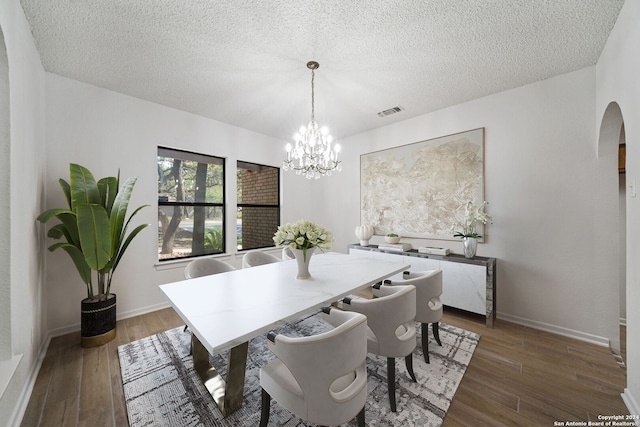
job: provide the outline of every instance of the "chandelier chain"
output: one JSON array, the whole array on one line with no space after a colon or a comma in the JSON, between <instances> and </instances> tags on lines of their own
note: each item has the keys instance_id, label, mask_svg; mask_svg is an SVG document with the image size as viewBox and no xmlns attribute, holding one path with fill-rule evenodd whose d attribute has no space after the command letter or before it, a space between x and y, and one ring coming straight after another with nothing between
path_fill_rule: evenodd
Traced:
<instances>
[{"instance_id":1,"label":"chandelier chain","mask_svg":"<svg viewBox=\"0 0 640 427\"><path fill-rule=\"evenodd\" d=\"M315 111L314 104L314 83L315 73L315 69L312 69L311 88L311 121L315 121L314 114L314 109Z\"/></svg>"}]
</instances>

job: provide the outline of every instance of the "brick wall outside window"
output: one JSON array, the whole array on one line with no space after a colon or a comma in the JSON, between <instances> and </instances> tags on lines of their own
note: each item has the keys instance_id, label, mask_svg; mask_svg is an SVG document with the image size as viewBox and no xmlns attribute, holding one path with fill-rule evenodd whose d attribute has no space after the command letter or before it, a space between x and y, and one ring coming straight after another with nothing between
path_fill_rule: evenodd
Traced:
<instances>
[{"instance_id":1,"label":"brick wall outside window","mask_svg":"<svg viewBox=\"0 0 640 427\"><path fill-rule=\"evenodd\" d=\"M252 207L246 206L242 207L242 248L246 249L273 246L272 238L279 224L279 169L272 167L264 167L259 170L241 169L242 190L241 199L241 204L270 205L274 207Z\"/></svg>"}]
</instances>

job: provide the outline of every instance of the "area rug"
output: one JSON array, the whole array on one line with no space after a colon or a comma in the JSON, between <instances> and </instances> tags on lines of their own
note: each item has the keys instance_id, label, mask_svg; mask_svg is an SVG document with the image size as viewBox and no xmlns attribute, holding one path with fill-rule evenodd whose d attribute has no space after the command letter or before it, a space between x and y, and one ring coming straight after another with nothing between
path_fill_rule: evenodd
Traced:
<instances>
[{"instance_id":1,"label":"area rug","mask_svg":"<svg viewBox=\"0 0 640 427\"><path fill-rule=\"evenodd\" d=\"M260 400L259 369L275 357L266 347L264 335L250 341L248 355L243 406L240 410L224 418L194 371L190 349L190 333L179 327L118 347L129 424L131 427L152 426L223 426L227 427L258 426L260 418ZM368 398L366 406L366 425L371 426L440 426L481 335L440 323L441 347L430 337L430 364L425 363L420 346L414 351L413 360L417 383L411 382L402 359L396 360L397 402L397 414L390 411L386 381L386 358L369 354L367 359L368 375ZM327 330L327 326L317 314L299 319L275 331L290 336L308 336ZM308 425L272 401L269 425L290 427ZM226 378L226 354L211 356L211 363ZM348 426L356 425L354 419Z\"/></svg>"}]
</instances>

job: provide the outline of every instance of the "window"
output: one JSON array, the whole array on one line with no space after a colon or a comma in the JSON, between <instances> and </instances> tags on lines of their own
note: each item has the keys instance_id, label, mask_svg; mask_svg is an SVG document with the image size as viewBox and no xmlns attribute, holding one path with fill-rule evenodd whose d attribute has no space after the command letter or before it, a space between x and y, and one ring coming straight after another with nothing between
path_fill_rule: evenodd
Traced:
<instances>
[{"instance_id":1,"label":"window","mask_svg":"<svg viewBox=\"0 0 640 427\"><path fill-rule=\"evenodd\" d=\"M237 166L237 193L238 203L237 230L238 250L245 250L275 246L272 238L277 229L280 222L280 184L279 180L280 174L280 168L238 161Z\"/></svg>"},{"instance_id":2,"label":"window","mask_svg":"<svg viewBox=\"0 0 640 427\"><path fill-rule=\"evenodd\" d=\"M221 253L225 252L224 201L224 159L216 157L159 147L157 160L158 180L158 252L160 261Z\"/></svg>"}]
</instances>

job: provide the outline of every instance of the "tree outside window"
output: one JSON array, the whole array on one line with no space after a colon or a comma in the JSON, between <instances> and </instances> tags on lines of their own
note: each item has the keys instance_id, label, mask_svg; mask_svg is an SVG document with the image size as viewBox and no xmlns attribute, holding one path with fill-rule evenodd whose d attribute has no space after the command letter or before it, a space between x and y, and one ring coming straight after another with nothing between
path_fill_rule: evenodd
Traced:
<instances>
[{"instance_id":1,"label":"tree outside window","mask_svg":"<svg viewBox=\"0 0 640 427\"><path fill-rule=\"evenodd\" d=\"M225 252L224 201L224 159L216 157L172 149L159 147L157 161L158 183L158 254L161 261L174 259L216 254Z\"/></svg>"}]
</instances>

